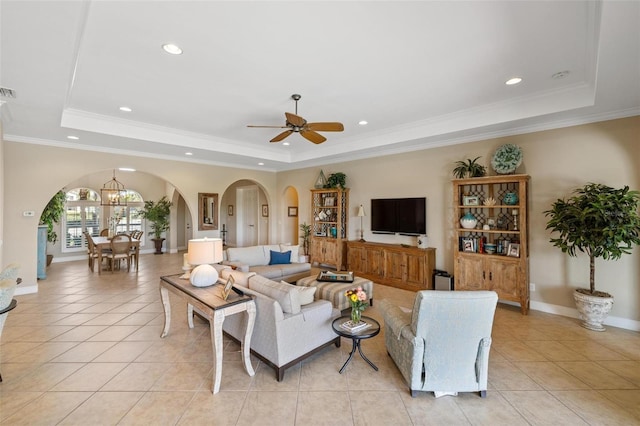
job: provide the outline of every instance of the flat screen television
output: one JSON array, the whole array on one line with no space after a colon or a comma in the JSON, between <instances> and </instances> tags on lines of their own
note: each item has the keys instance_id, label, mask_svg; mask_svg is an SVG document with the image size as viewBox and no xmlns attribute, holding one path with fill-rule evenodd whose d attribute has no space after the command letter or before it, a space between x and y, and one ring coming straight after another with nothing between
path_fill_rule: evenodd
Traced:
<instances>
[{"instance_id":1,"label":"flat screen television","mask_svg":"<svg viewBox=\"0 0 640 426\"><path fill-rule=\"evenodd\" d=\"M371 199L371 228L373 233L386 234L391 234L398 233L406 235L417 235L426 234L426 197L418 197L415 198Z\"/></svg>"}]
</instances>

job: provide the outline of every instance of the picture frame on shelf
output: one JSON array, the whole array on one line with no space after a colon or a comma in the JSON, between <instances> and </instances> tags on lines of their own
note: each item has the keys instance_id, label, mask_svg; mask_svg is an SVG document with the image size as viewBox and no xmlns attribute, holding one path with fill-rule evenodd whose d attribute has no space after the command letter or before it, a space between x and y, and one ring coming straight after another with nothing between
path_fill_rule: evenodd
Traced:
<instances>
[{"instance_id":1,"label":"picture frame on shelf","mask_svg":"<svg viewBox=\"0 0 640 426\"><path fill-rule=\"evenodd\" d=\"M478 206L480 205L480 201L478 196L463 196L463 205L466 206Z\"/></svg>"},{"instance_id":2,"label":"picture frame on shelf","mask_svg":"<svg viewBox=\"0 0 640 426\"><path fill-rule=\"evenodd\" d=\"M324 200L324 207L333 207L335 204L335 197L325 197Z\"/></svg>"},{"instance_id":3,"label":"picture frame on shelf","mask_svg":"<svg viewBox=\"0 0 640 426\"><path fill-rule=\"evenodd\" d=\"M298 207L296 206L289 206L288 209L288 216L291 217L297 217L298 215Z\"/></svg>"},{"instance_id":4,"label":"picture frame on shelf","mask_svg":"<svg viewBox=\"0 0 640 426\"><path fill-rule=\"evenodd\" d=\"M520 244L516 243L509 243L507 247L507 250L506 255L510 257L520 257Z\"/></svg>"},{"instance_id":5,"label":"picture frame on shelf","mask_svg":"<svg viewBox=\"0 0 640 426\"><path fill-rule=\"evenodd\" d=\"M228 210L227 215L229 216L233 216L234 214L234 209L233 205L228 205Z\"/></svg>"},{"instance_id":6,"label":"picture frame on shelf","mask_svg":"<svg viewBox=\"0 0 640 426\"><path fill-rule=\"evenodd\" d=\"M234 283L234 279L232 275L230 275L227 280L222 290L222 296L223 300L227 300Z\"/></svg>"},{"instance_id":7,"label":"picture frame on shelf","mask_svg":"<svg viewBox=\"0 0 640 426\"><path fill-rule=\"evenodd\" d=\"M263 204L261 207L262 217L268 217L269 215L269 209L267 204Z\"/></svg>"},{"instance_id":8,"label":"picture frame on shelf","mask_svg":"<svg viewBox=\"0 0 640 426\"><path fill-rule=\"evenodd\" d=\"M462 241L462 248L464 252L475 252L474 243L474 242L473 238L463 238Z\"/></svg>"}]
</instances>

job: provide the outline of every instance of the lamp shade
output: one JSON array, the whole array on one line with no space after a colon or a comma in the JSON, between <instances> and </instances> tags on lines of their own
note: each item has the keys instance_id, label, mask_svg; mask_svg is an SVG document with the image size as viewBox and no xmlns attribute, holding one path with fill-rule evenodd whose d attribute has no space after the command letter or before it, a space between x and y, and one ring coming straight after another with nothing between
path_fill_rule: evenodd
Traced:
<instances>
[{"instance_id":1,"label":"lamp shade","mask_svg":"<svg viewBox=\"0 0 640 426\"><path fill-rule=\"evenodd\" d=\"M366 216L365 213L363 205L360 205L358 209L357 217L362 217Z\"/></svg>"},{"instance_id":2,"label":"lamp shade","mask_svg":"<svg viewBox=\"0 0 640 426\"><path fill-rule=\"evenodd\" d=\"M222 251L222 240L218 238L204 238L202 239L193 239L188 241L188 263L192 265L196 265L217 263L223 260Z\"/></svg>"},{"instance_id":3,"label":"lamp shade","mask_svg":"<svg viewBox=\"0 0 640 426\"><path fill-rule=\"evenodd\" d=\"M192 265L198 265L190 275L190 280L191 284L197 287L205 287L215 284L218 278L218 274L216 269L210 266L210 264L219 262L223 260L222 250L223 248L222 240L218 238L204 238L202 239L193 239L188 241L188 263Z\"/></svg>"}]
</instances>

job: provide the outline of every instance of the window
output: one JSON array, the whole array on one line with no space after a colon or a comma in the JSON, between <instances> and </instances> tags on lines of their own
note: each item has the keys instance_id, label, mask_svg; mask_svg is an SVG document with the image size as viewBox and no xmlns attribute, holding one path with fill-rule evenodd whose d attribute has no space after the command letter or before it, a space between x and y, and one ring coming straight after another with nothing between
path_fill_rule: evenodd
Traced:
<instances>
[{"instance_id":1,"label":"window","mask_svg":"<svg viewBox=\"0 0 640 426\"><path fill-rule=\"evenodd\" d=\"M62 227L64 234L62 252L84 251L87 246L82 233L85 229L93 236L98 236L100 232L100 219L101 209L99 203L99 194L92 190L87 188L77 188L66 192L66 205L65 212L62 219Z\"/></svg>"},{"instance_id":2,"label":"window","mask_svg":"<svg viewBox=\"0 0 640 426\"><path fill-rule=\"evenodd\" d=\"M108 228L110 220L117 220L116 232L129 233L135 230L144 231L143 222L138 213L144 206L144 202L140 194L131 190L127 190L127 206L115 207L101 207L99 193L87 188L76 188L66 192L66 207L61 226L64 231L64 245L61 252L76 252L86 250L87 244L82 233L84 229L92 236L99 236L102 229ZM144 246L144 238L140 245Z\"/></svg>"}]
</instances>

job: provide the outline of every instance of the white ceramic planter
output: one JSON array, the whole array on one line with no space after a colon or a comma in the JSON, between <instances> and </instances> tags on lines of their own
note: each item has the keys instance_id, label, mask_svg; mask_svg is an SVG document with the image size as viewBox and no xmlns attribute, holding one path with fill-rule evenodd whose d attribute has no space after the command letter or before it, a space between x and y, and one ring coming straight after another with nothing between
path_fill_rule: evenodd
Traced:
<instances>
[{"instance_id":1,"label":"white ceramic planter","mask_svg":"<svg viewBox=\"0 0 640 426\"><path fill-rule=\"evenodd\" d=\"M612 307L614 301L613 297L605 297L593 296L574 291L574 299L581 318L584 321L580 324L585 328L596 331L606 331L602 324L608 315Z\"/></svg>"}]
</instances>

